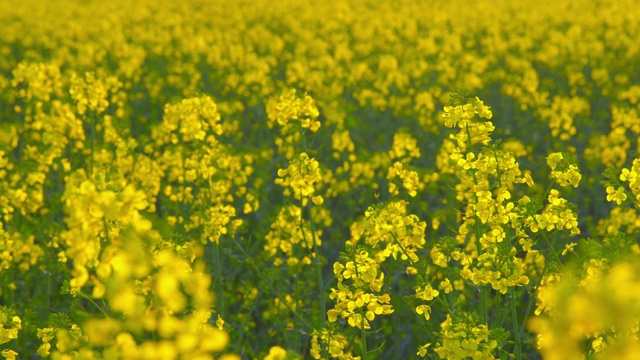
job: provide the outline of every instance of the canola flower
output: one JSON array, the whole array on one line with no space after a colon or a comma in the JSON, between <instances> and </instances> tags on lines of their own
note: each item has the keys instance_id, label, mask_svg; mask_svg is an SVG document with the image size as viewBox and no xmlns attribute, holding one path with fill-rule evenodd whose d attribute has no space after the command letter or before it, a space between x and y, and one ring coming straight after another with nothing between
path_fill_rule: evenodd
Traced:
<instances>
[{"instance_id":1,"label":"canola flower","mask_svg":"<svg viewBox=\"0 0 640 360\"><path fill-rule=\"evenodd\" d=\"M280 359L469 358L632 358L638 355L636 289L640 198L638 41L640 7L637 2L569 0L536 4L503 0L473 3L405 0L396 3L264 1L215 3L196 0L180 2L83 2L26 0L0 3L0 267L0 355L5 358L103 359L108 358Z\"/></svg>"}]
</instances>

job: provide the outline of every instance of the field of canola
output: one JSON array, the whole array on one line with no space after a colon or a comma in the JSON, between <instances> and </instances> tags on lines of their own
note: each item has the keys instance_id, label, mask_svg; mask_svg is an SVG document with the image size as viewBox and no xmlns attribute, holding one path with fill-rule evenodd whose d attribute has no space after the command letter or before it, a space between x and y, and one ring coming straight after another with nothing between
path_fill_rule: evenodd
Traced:
<instances>
[{"instance_id":1,"label":"field of canola","mask_svg":"<svg viewBox=\"0 0 640 360\"><path fill-rule=\"evenodd\" d=\"M630 0L490 1L298 1L27 0L0 2L0 352L6 359L417 359L628 359L640 357L640 143L640 2Z\"/></svg>"}]
</instances>

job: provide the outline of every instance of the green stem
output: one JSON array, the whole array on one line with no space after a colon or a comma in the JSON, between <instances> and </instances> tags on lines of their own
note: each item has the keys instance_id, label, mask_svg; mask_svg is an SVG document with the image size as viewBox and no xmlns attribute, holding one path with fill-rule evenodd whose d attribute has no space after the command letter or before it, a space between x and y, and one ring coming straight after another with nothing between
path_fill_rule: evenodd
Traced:
<instances>
[{"instance_id":1,"label":"green stem","mask_svg":"<svg viewBox=\"0 0 640 360\"><path fill-rule=\"evenodd\" d=\"M106 217L103 217L103 225L105 233L106 240L107 244L111 244L111 240L110 236L108 223Z\"/></svg>"},{"instance_id":2,"label":"green stem","mask_svg":"<svg viewBox=\"0 0 640 360\"><path fill-rule=\"evenodd\" d=\"M403 253L407 258L411 266L415 266L415 265L411 259L411 258L406 250L403 246L399 241L397 237L394 232L391 231L390 233L393 238L395 242L400 248ZM423 270L425 269L420 269Z\"/></svg>"},{"instance_id":3,"label":"green stem","mask_svg":"<svg viewBox=\"0 0 640 360\"><path fill-rule=\"evenodd\" d=\"M94 161L95 145L96 122L96 114L92 112L91 113L91 142L91 150L90 165L89 178L92 178L93 176Z\"/></svg>"},{"instance_id":4,"label":"green stem","mask_svg":"<svg viewBox=\"0 0 640 360\"><path fill-rule=\"evenodd\" d=\"M301 321L301 323L307 327L309 332L313 330L313 326L301 317L277 291L273 287L271 283L267 281L265 277L259 269L253 262L248 255L245 250L235 238L232 238L234 242L245 257L247 263L254 269L261 279L269 288L274 296L276 296L279 300L295 317Z\"/></svg>"},{"instance_id":5,"label":"green stem","mask_svg":"<svg viewBox=\"0 0 640 360\"><path fill-rule=\"evenodd\" d=\"M322 273L321 256L320 258L319 248L316 243L316 235L315 224L313 220L313 217L310 212L310 220L312 235L311 233L313 249L316 255L315 264L318 283L320 295L319 299L321 312L320 319L321 326L323 329L325 324L326 308L325 295L324 286L324 282ZM304 241L306 241L305 232L302 226L303 232L303 237L305 237Z\"/></svg>"},{"instance_id":6,"label":"green stem","mask_svg":"<svg viewBox=\"0 0 640 360\"><path fill-rule=\"evenodd\" d=\"M553 247L551 243L544 230L540 229L542 230L541 232L542 236L546 243L549 248L554 255L559 264L563 264L562 263L559 257L559 256Z\"/></svg>"},{"instance_id":7,"label":"green stem","mask_svg":"<svg viewBox=\"0 0 640 360\"><path fill-rule=\"evenodd\" d=\"M52 279L51 281L52 273L48 271L46 272L47 280L47 290L46 311L51 311L51 291ZM49 269L52 269L54 267L49 267Z\"/></svg>"},{"instance_id":8,"label":"green stem","mask_svg":"<svg viewBox=\"0 0 640 360\"><path fill-rule=\"evenodd\" d=\"M300 135L302 143L302 148L304 152L307 152L308 150L307 140L305 134L304 129L301 124L301 122L298 122L298 128Z\"/></svg>"},{"instance_id":9,"label":"green stem","mask_svg":"<svg viewBox=\"0 0 640 360\"><path fill-rule=\"evenodd\" d=\"M108 313L101 307L95 302L94 302L92 298L80 291L75 292L83 298L87 300L92 304L102 313L105 318L109 318L110 317Z\"/></svg>"},{"instance_id":10,"label":"green stem","mask_svg":"<svg viewBox=\"0 0 640 360\"><path fill-rule=\"evenodd\" d=\"M446 302L442 299L440 295L436 297L435 296L435 300L441 304L445 309L449 315L451 315L452 318L455 322L456 318L456 314L455 311L452 310L448 300L448 298Z\"/></svg>"},{"instance_id":11,"label":"green stem","mask_svg":"<svg viewBox=\"0 0 640 360\"><path fill-rule=\"evenodd\" d=\"M495 147L493 149L494 157L496 161L496 168L497 176L498 188L501 188L502 187L501 182L501 175L499 163L496 150Z\"/></svg>"},{"instance_id":12,"label":"green stem","mask_svg":"<svg viewBox=\"0 0 640 360\"><path fill-rule=\"evenodd\" d=\"M186 167L185 169L186 163L186 155L184 149L181 149L181 158L182 162L181 166L182 170L182 197L181 207L183 207L182 204L186 204ZM186 213L183 208L182 214Z\"/></svg>"},{"instance_id":13,"label":"green stem","mask_svg":"<svg viewBox=\"0 0 640 360\"><path fill-rule=\"evenodd\" d=\"M246 316L245 315L244 320L240 326L242 330L238 336L238 338L234 346L233 347L233 352L238 353L241 347L246 331L244 331L247 328L247 325L251 319L251 316ZM258 293L257 297L256 298L253 302L247 314L251 314L255 311L258 306L260 302L261 293Z\"/></svg>"},{"instance_id":14,"label":"green stem","mask_svg":"<svg viewBox=\"0 0 640 360\"><path fill-rule=\"evenodd\" d=\"M488 306L487 295L488 293L485 285L481 285L479 289L480 293L481 319L484 324L488 324Z\"/></svg>"},{"instance_id":15,"label":"green stem","mask_svg":"<svg viewBox=\"0 0 640 360\"><path fill-rule=\"evenodd\" d=\"M364 309L361 309L361 314L362 318L361 325L361 329L362 349L362 358L363 360L367 360L368 350L367 352L366 337L365 325L364 327L365 320Z\"/></svg>"},{"instance_id":16,"label":"green stem","mask_svg":"<svg viewBox=\"0 0 640 360\"><path fill-rule=\"evenodd\" d=\"M514 333L514 338L515 342L514 347L514 352L517 359L521 359L522 355L521 354L521 340L519 332L518 321L516 309L516 299L515 301L516 295L515 288L512 287L510 292L511 304L512 326Z\"/></svg>"},{"instance_id":17,"label":"green stem","mask_svg":"<svg viewBox=\"0 0 640 360\"><path fill-rule=\"evenodd\" d=\"M554 183L552 182L551 182L543 194L542 193L538 203L541 208L542 206L542 204L544 200L548 195L550 191L553 187ZM536 212L540 209L539 208L534 212L538 213Z\"/></svg>"},{"instance_id":18,"label":"green stem","mask_svg":"<svg viewBox=\"0 0 640 360\"><path fill-rule=\"evenodd\" d=\"M525 312L525 318L524 316L525 321L523 321L519 330L519 334L524 335L524 332L526 323L526 319L528 319L531 312L531 310L535 301L535 293L541 283L543 278L544 278L544 274L547 268L547 264L546 261L542 271L537 283L534 287L530 292L529 300L526 311Z\"/></svg>"},{"instance_id":19,"label":"green stem","mask_svg":"<svg viewBox=\"0 0 640 360\"><path fill-rule=\"evenodd\" d=\"M138 155L137 157L135 153L133 154L132 155L133 159L131 169L131 171L127 174L126 181L128 184L129 182L130 184L132 175L135 171L137 163L137 161Z\"/></svg>"},{"instance_id":20,"label":"green stem","mask_svg":"<svg viewBox=\"0 0 640 360\"><path fill-rule=\"evenodd\" d=\"M223 288L222 279L222 268L220 254L219 243L215 242L212 244L213 248L212 252L214 265L216 269L215 279L216 285L216 308L219 315L225 320L225 313Z\"/></svg>"}]
</instances>

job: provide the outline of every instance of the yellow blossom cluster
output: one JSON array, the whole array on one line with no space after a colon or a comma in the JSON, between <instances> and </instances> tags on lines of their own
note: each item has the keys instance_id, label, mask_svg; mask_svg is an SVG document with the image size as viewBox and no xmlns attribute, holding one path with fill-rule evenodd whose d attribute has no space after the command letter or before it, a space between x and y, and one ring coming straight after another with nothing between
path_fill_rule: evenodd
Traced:
<instances>
[{"instance_id":1,"label":"yellow blossom cluster","mask_svg":"<svg viewBox=\"0 0 640 360\"><path fill-rule=\"evenodd\" d=\"M407 272L414 272L413 263L418 261L417 251L423 247L426 241L425 236L426 223L413 214L407 214L407 201L395 201L385 204L378 204L370 206L365 212L363 221L355 222L351 227L352 238L349 242L354 245L361 241L372 246L380 248L375 257L379 263L384 262L388 257L399 258L404 261L409 261Z\"/></svg>"},{"instance_id":2,"label":"yellow blossom cluster","mask_svg":"<svg viewBox=\"0 0 640 360\"><path fill-rule=\"evenodd\" d=\"M578 187L580 181L582 176L579 171L577 166L567 159L564 158L567 156L560 153L551 153L546 159L547 163L551 169L551 177L561 186L566 186L571 185L574 187Z\"/></svg>"},{"instance_id":3,"label":"yellow blossom cluster","mask_svg":"<svg viewBox=\"0 0 640 360\"><path fill-rule=\"evenodd\" d=\"M22 326L22 322L20 318L14 315L12 317L9 310L3 307L0 307L0 323L2 326L0 329L0 345L4 344L10 341L18 338L18 333ZM16 359L18 353L13 350L9 349L4 349L1 354L4 358L9 359Z\"/></svg>"},{"instance_id":4,"label":"yellow blossom cluster","mask_svg":"<svg viewBox=\"0 0 640 360\"><path fill-rule=\"evenodd\" d=\"M395 162L392 167L390 167L388 171L387 178L389 181L389 193L393 196L399 193L397 186L391 180L397 177L402 181L402 186L406 189L409 196L414 197L417 195L417 191L424 188L424 184L420 182L419 176L416 171L405 169L403 163L399 162Z\"/></svg>"},{"instance_id":5,"label":"yellow blossom cluster","mask_svg":"<svg viewBox=\"0 0 640 360\"><path fill-rule=\"evenodd\" d=\"M96 78L95 73L89 72L85 74L84 79L72 73L70 80L70 84L69 94L76 103L78 115L84 115L88 110L95 114L103 113L109 107L110 93L115 93L122 85L116 77L109 77L103 82Z\"/></svg>"},{"instance_id":6,"label":"yellow blossom cluster","mask_svg":"<svg viewBox=\"0 0 640 360\"><path fill-rule=\"evenodd\" d=\"M237 218L236 208L230 205L234 200L233 194L245 197L244 213L256 211L259 207L259 202L246 188L247 177L253 172L251 156L236 155L216 139L224 133L217 105L210 96L202 96L184 99L176 104L167 104L164 109L163 122L152 132L151 137L155 140L156 148L152 155L158 158L158 165L163 172L159 175L168 177L163 191L164 198L173 203L192 203L197 210L187 219L181 214L171 214L169 218L174 223L182 224L187 231L199 230L202 243L209 241L217 243L222 235L234 233L243 222Z\"/></svg>"},{"instance_id":7,"label":"yellow blossom cluster","mask_svg":"<svg viewBox=\"0 0 640 360\"><path fill-rule=\"evenodd\" d=\"M377 315L387 315L393 313L393 307L389 304L390 298L389 294L376 295L372 292L380 292L384 279L384 273L378 271L379 265L365 250L355 255L354 259L343 264L338 262L334 264L334 273L338 281L337 288L331 290L331 297L336 303L333 309L327 312L328 320L333 323L339 318L347 319L348 325L362 329L371 329L370 322L374 320Z\"/></svg>"},{"instance_id":8,"label":"yellow blossom cluster","mask_svg":"<svg viewBox=\"0 0 640 360\"><path fill-rule=\"evenodd\" d=\"M288 196L291 196L301 202L302 206L306 206L310 198L314 204L321 205L325 199L320 195L314 195L316 190L316 184L322 182L322 174L317 160L309 157L307 153L303 152L293 159L287 168L278 170L278 177L274 183L285 187L284 193Z\"/></svg>"},{"instance_id":9,"label":"yellow blossom cluster","mask_svg":"<svg viewBox=\"0 0 640 360\"><path fill-rule=\"evenodd\" d=\"M222 135L222 126L219 124L220 118L215 102L208 96L185 99L176 104L167 104L164 109L163 121L161 126L157 127L153 135L158 145L173 144L181 144L193 142L193 141L206 142L212 145L215 143L215 135Z\"/></svg>"},{"instance_id":10,"label":"yellow blossom cluster","mask_svg":"<svg viewBox=\"0 0 640 360\"><path fill-rule=\"evenodd\" d=\"M623 168L619 177L621 181L627 185L631 193L635 198L635 203L640 205L640 177L637 175L640 171L640 157L633 160L632 168Z\"/></svg>"},{"instance_id":11,"label":"yellow blossom cluster","mask_svg":"<svg viewBox=\"0 0 640 360\"><path fill-rule=\"evenodd\" d=\"M568 201L560 197L558 190L552 189L549 193L547 200L548 200L548 204L540 214L536 214L525 218L525 225L528 226L531 231L535 233L542 229L548 231L555 229L561 230L564 229L569 229L574 236L580 233L576 214L571 209L567 207ZM522 199L521 204L526 205L532 200L527 197Z\"/></svg>"},{"instance_id":12,"label":"yellow blossom cluster","mask_svg":"<svg viewBox=\"0 0 640 360\"><path fill-rule=\"evenodd\" d=\"M311 341L310 355L315 359L327 359L327 357L323 357L323 348L325 348L329 357L341 360L360 360L361 356L354 356L350 353L345 351L349 344L349 340L344 335L333 333L326 329L323 329L322 332L314 331Z\"/></svg>"},{"instance_id":13,"label":"yellow blossom cluster","mask_svg":"<svg viewBox=\"0 0 640 360\"><path fill-rule=\"evenodd\" d=\"M72 265L71 277L66 290L73 295L92 300L104 316L87 319L80 328L75 323L70 332L63 328L45 328L40 336L45 344L50 344L55 335L57 350L50 352L58 356L78 351L88 358L99 358L94 347L104 347L115 356L126 358L153 358L162 355L171 358L179 356L208 356L225 348L229 335L207 323L211 317L213 299L209 291L212 278L201 269L203 264L195 261L202 250L194 243L177 246L161 239L159 234L152 229L152 223L139 213L148 207L144 194L129 186L117 192L98 188L88 179L82 170L69 176L67 191L62 198L65 204L67 230L61 234L60 244L66 249L58 254L59 261ZM145 333L157 333L162 339L140 340ZM49 355L51 346L43 345L40 350L42 356Z\"/></svg>"},{"instance_id":14,"label":"yellow blossom cluster","mask_svg":"<svg viewBox=\"0 0 640 360\"><path fill-rule=\"evenodd\" d=\"M638 312L638 260L617 262L609 264L601 260L592 259L579 268L569 272L554 280L545 282L542 289L538 294L536 316L529 321L528 328L536 334L537 345L545 359L578 359L585 355L595 358L607 359L628 357L638 353L640 346L638 339L639 325L637 316L628 316Z\"/></svg>"},{"instance_id":15,"label":"yellow blossom cluster","mask_svg":"<svg viewBox=\"0 0 640 360\"><path fill-rule=\"evenodd\" d=\"M632 161L632 166L618 171L613 167L609 167L604 174L608 180L604 182L606 193L606 200L610 202L614 202L618 205L610 211L609 216L600 220L598 226L599 233L604 236L617 233L634 234L640 227L640 215L638 212L640 201L640 181L637 174L640 170L640 159L637 158ZM631 203L633 207L627 207L627 203Z\"/></svg>"},{"instance_id":16,"label":"yellow blossom cluster","mask_svg":"<svg viewBox=\"0 0 640 360\"><path fill-rule=\"evenodd\" d=\"M290 159L295 156L295 145L300 142L306 143L306 139L301 129L309 129L313 134L317 132L321 125L318 120L319 112L314 100L308 95L298 96L296 90L293 89L279 97L277 101L272 101L267 104L268 125L272 128L278 123L281 135L275 141L279 152L285 154L286 158Z\"/></svg>"},{"instance_id":17,"label":"yellow blossom cluster","mask_svg":"<svg viewBox=\"0 0 640 360\"><path fill-rule=\"evenodd\" d=\"M481 324L477 324L473 317L468 314L459 314L455 320L448 314L446 319L441 325L442 342L434 350L441 358L452 359L494 359L494 351L498 345L496 339L490 339L490 331L486 325ZM421 348L417 355L424 356L425 348Z\"/></svg>"},{"instance_id":18,"label":"yellow blossom cluster","mask_svg":"<svg viewBox=\"0 0 640 360\"><path fill-rule=\"evenodd\" d=\"M270 119L276 122L284 129L283 132L290 126L295 126L298 121L300 127L308 129L312 132L317 132L320 127L320 123L317 119L320 114L312 98L307 95L301 98L297 97L295 88L281 96L274 109Z\"/></svg>"},{"instance_id":19,"label":"yellow blossom cluster","mask_svg":"<svg viewBox=\"0 0 640 360\"><path fill-rule=\"evenodd\" d=\"M562 0L532 4L508 0L478 2L401 0L395 2L349 1L110 1L27 0L0 3L0 244L0 357L75 359L238 359L360 359L421 357L460 358L638 358L636 282L640 209L640 65L640 2L631 0Z\"/></svg>"},{"instance_id":20,"label":"yellow blossom cluster","mask_svg":"<svg viewBox=\"0 0 640 360\"><path fill-rule=\"evenodd\" d=\"M322 246L322 230L313 228L310 221L303 218L301 208L294 205L289 205L281 209L271 226L271 230L265 237L266 241L265 250L273 260L274 265L278 266L286 262L290 267L299 263L307 265L311 264L311 260L316 256L315 247ZM298 253L300 249L303 253Z\"/></svg>"}]
</instances>

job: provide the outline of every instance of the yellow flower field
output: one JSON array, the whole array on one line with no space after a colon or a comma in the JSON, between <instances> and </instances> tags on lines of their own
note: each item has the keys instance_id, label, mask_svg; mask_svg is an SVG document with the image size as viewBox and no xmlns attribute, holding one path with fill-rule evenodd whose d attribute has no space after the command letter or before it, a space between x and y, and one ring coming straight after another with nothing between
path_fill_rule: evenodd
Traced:
<instances>
[{"instance_id":1,"label":"yellow flower field","mask_svg":"<svg viewBox=\"0 0 640 360\"><path fill-rule=\"evenodd\" d=\"M640 357L640 3L631 0L487 1L266 1L150 0L130 1L26 0L0 3L0 324L0 354L6 359L417 359L631 359Z\"/></svg>"}]
</instances>

